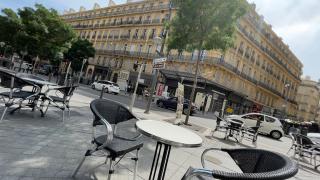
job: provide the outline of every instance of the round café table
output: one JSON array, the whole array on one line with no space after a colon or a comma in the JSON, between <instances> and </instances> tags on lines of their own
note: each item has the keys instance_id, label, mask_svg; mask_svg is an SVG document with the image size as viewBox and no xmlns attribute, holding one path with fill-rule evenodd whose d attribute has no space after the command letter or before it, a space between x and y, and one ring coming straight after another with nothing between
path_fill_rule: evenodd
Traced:
<instances>
[{"instance_id":1,"label":"round caf\u00e9 table","mask_svg":"<svg viewBox=\"0 0 320 180\"><path fill-rule=\"evenodd\" d=\"M167 166L170 154L171 148L172 146L177 147L201 147L203 139L198 135L187 129L163 121L149 120L141 120L135 123L138 131L142 134L151 138L157 141L157 145L156 146L149 177L149 180L157 178L159 180L163 180L165 176ZM159 161L162 149L163 146L162 158L161 162ZM158 166L159 162L160 164L159 169Z\"/></svg>"}]
</instances>

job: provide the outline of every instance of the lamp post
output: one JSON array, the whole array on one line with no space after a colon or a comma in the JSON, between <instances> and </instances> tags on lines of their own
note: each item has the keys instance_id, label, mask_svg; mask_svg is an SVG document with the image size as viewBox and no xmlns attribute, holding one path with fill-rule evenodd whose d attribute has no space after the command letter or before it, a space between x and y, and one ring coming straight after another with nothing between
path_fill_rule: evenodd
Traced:
<instances>
[{"instance_id":1,"label":"lamp post","mask_svg":"<svg viewBox=\"0 0 320 180\"><path fill-rule=\"evenodd\" d=\"M153 96L155 89L156 83L157 81L158 71L159 70L155 69L153 71L153 76L152 81L150 94L148 100L148 101L145 112L144 113L148 114L150 110L151 103L153 98ZM156 44L157 50L156 48L156 53L161 57L163 57L164 44L164 40L160 37L156 37L152 40L154 40L154 44ZM159 51L158 48L160 46L161 44L161 47Z\"/></svg>"},{"instance_id":2,"label":"lamp post","mask_svg":"<svg viewBox=\"0 0 320 180\"><path fill-rule=\"evenodd\" d=\"M143 67L145 64L146 63L142 63L141 65L140 63L140 67L137 79L135 86L134 92L132 97L129 109L132 113L132 108L133 108L136 96L136 94L138 86L142 71Z\"/></svg>"},{"instance_id":3,"label":"lamp post","mask_svg":"<svg viewBox=\"0 0 320 180\"><path fill-rule=\"evenodd\" d=\"M78 86L80 84L80 80L83 74L83 71L84 65L87 61L87 59L83 59L81 68L80 73L80 75L78 81Z\"/></svg>"},{"instance_id":4,"label":"lamp post","mask_svg":"<svg viewBox=\"0 0 320 180\"><path fill-rule=\"evenodd\" d=\"M284 107L285 105L284 109L284 113L285 117L283 118L287 118L288 103L288 99L289 93L290 84L285 84L284 88L285 86L285 90L287 93L286 94L288 95L285 95L285 104Z\"/></svg>"}]
</instances>

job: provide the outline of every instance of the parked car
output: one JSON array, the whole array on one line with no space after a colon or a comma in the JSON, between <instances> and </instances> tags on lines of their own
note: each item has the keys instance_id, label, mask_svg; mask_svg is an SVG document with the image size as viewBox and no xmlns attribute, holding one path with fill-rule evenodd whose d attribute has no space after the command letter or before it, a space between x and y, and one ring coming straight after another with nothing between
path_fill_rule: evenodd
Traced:
<instances>
[{"instance_id":1,"label":"parked car","mask_svg":"<svg viewBox=\"0 0 320 180\"><path fill-rule=\"evenodd\" d=\"M47 65L44 65L40 66L39 70L39 74L48 75L52 72L53 72L53 66L51 65L45 64Z\"/></svg>"},{"instance_id":2,"label":"parked car","mask_svg":"<svg viewBox=\"0 0 320 180\"><path fill-rule=\"evenodd\" d=\"M158 106L159 107L164 108L168 109L167 108L175 110L177 109L177 99L178 101L177 97L171 97L167 99L163 98L157 100L156 103ZM189 105L189 100L184 100L183 107L183 113L186 114L187 114L188 109ZM192 114L196 113L196 107L193 102L192 105L190 115L194 115Z\"/></svg>"},{"instance_id":3,"label":"parked car","mask_svg":"<svg viewBox=\"0 0 320 180\"><path fill-rule=\"evenodd\" d=\"M101 91L104 85L105 87L105 92L109 93L118 94L119 94L120 90L119 85L113 82L105 80L99 80L101 81L97 81L93 83L92 83L91 87L93 88L91 89L96 89Z\"/></svg>"},{"instance_id":4,"label":"parked car","mask_svg":"<svg viewBox=\"0 0 320 180\"><path fill-rule=\"evenodd\" d=\"M280 139L284 134L283 128L281 123L279 119L271 116L259 113L247 113L249 114L237 115L232 115L226 116L226 119L235 119L240 120L244 122L244 126L249 127L256 126L257 120L260 120L261 122L261 126L259 130L259 133L269 135L273 138L276 139Z\"/></svg>"}]
</instances>

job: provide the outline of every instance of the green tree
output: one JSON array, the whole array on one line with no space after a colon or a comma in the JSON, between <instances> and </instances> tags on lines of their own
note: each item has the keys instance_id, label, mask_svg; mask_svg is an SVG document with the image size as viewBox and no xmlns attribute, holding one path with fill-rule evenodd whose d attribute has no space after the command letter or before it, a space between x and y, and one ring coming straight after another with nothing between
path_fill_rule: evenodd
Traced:
<instances>
[{"instance_id":1,"label":"green tree","mask_svg":"<svg viewBox=\"0 0 320 180\"><path fill-rule=\"evenodd\" d=\"M247 2L243 0L173 0L174 5L177 9L176 15L170 25L170 34L168 42L168 50L176 49L180 52L185 51L193 52L198 51L194 81L190 97L189 108L184 124L188 124L191 106L194 99L195 90L197 85L197 80L200 58L201 60L201 55L204 50L210 50L215 49L224 52L233 45L235 37L236 23L241 16L245 14L247 7Z\"/></svg>"},{"instance_id":2,"label":"green tree","mask_svg":"<svg viewBox=\"0 0 320 180\"><path fill-rule=\"evenodd\" d=\"M56 57L57 53L65 51L70 47L70 43L75 36L75 34L70 26L65 23L59 16L56 10L52 9L48 9L41 5L36 3L35 8L30 7L26 7L17 10L17 13L10 9L3 9L2 12L3 15L0 15L0 24L6 24L0 27L0 41L4 41L12 47L16 53L21 54L22 51L27 52L28 56L33 58L38 57L42 59L50 60Z\"/></svg>"},{"instance_id":3,"label":"green tree","mask_svg":"<svg viewBox=\"0 0 320 180\"><path fill-rule=\"evenodd\" d=\"M76 39L72 44L70 49L66 52L64 57L70 62L71 62L71 67L74 73L75 72L79 72L81 69L83 59L87 59L90 57L94 57L95 53L95 50L92 43L85 39Z\"/></svg>"}]
</instances>

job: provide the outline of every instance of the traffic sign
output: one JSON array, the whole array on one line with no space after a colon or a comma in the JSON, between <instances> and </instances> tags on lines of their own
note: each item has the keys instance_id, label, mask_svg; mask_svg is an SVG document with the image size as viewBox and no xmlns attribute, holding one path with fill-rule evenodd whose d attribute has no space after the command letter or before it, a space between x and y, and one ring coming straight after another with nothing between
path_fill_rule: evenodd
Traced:
<instances>
[{"instance_id":1,"label":"traffic sign","mask_svg":"<svg viewBox=\"0 0 320 180\"><path fill-rule=\"evenodd\" d=\"M168 58L156 58L158 59L154 59L153 62L153 69L164 69L165 67L165 63L167 59Z\"/></svg>"}]
</instances>

